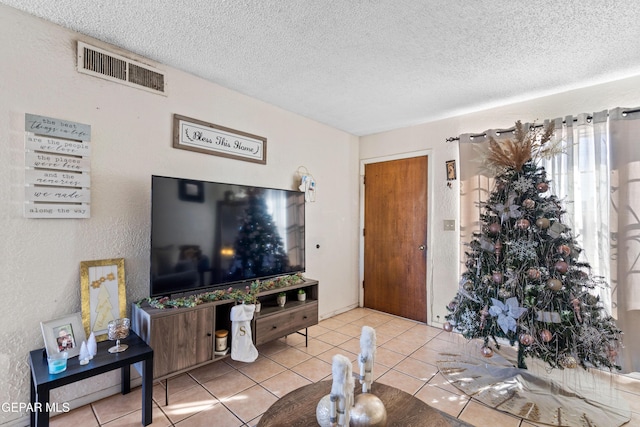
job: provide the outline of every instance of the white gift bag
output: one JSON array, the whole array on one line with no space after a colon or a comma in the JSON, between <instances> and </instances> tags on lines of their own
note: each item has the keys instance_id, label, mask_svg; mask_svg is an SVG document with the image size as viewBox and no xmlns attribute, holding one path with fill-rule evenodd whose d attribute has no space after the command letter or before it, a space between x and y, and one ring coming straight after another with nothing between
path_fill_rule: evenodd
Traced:
<instances>
[{"instance_id":1,"label":"white gift bag","mask_svg":"<svg viewBox=\"0 0 640 427\"><path fill-rule=\"evenodd\" d=\"M250 322L253 318L255 308L255 304L240 304L232 307L230 316L232 324L231 357L234 360L249 363L255 361L258 356L258 352L253 343Z\"/></svg>"}]
</instances>

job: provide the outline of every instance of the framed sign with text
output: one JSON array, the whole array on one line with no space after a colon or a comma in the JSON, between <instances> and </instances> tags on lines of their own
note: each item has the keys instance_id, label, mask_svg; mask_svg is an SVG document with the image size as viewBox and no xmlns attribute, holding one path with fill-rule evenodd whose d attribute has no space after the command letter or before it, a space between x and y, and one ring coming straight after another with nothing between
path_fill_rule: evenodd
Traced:
<instances>
[{"instance_id":1,"label":"framed sign with text","mask_svg":"<svg viewBox=\"0 0 640 427\"><path fill-rule=\"evenodd\" d=\"M229 158L262 164L266 164L267 139L263 137L175 114L174 113L173 126L174 133L173 144L174 148L187 150Z\"/></svg>"},{"instance_id":2,"label":"framed sign with text","mask_svg":"<svg viewBox=\"0 0 640 427\"><path fill-rule=\"evenodd\" d=\"M25 113L25 189L24 218L90 218L91 194L91 147L90 143L91 133L91 125L55 118Z\"/></svg>"}]
</instances>

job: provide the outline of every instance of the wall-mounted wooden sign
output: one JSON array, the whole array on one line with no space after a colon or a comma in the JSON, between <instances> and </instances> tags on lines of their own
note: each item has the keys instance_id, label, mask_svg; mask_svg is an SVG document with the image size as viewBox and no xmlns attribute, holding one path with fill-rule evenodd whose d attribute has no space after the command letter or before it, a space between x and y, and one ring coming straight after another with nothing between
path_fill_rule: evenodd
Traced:
<instances>
[{"instance_id":1,"label":"wall-mounted wooden sign","mask_svg":"<svg viewBox=\"0 0 640 427\"><path fill-rule=\"evenodd\" d=\"M72 218L81 219L90 217L90 204L57 204L35 203L30 203L25 206L25 218Z\"/></svg>"},{"instance_id":2,"label":"wall-mounted wooden sign","mask_svg":"<svg viewBox=\"0 0 640 427\"><path fill-rule=\"evenodd\" d=\"M27 184L38 185L46 185L64 187L79 187L90 188L90 174L75 173L63 171L59 171L35 169L28 169L26 172L25 180Z\"/></svg>"},{"instance_id":3,"label":"wall-mounted wooden sign","mask_svg":"<svg viewBox=\"0 0 640 427\"><path fill-rule=\"evenodd\" d=\"M89 142L92 128L88 125L26 113L25 118L25 185L25 200L24 217L29 218L90 218L90 156L91 150Z\"/></svg>"},{"instance_id":4,"label":"wall-mounted wooden sign","mask_svg":"<svg viewBox=\"0 0 640 427\"><path fill-rule=\"evenodd\" d=\"M27 152L25 155L25 163L27 167L39 168L44 169L64 170L72 172L90 171L90 161L88 157L77 157L54 154L38 152Z\"/></svg>"},{"instance_id":5,"label":"wall-mounted wooden sign","mask_svg":"<svg viewBox=\"0 0 640 427\"><path fill-rule=\"evenodd\" d=\"M267 139L259 136L190 118L174 114L173 128L174 130L173 147L176 148L241 160L262 164L266 164Z\"/></svg>"},{"instance_id":6,"label":"wall-mounted wooden sign","mask_svg":"<svg viewBox=\"0 0 640 427\"><path fill-rule=\"evenodd\" d=\"M28 150L40 151L65 155L86 156L90 156L91 152L89 143L61 139L51 138L27 134L25 146Z\"/></svg>"},{"instance_id":7,"label":"wall-mounted wooden sign","mask_svg":"<svg viewBox=\"0 0 640 427\"><path fill-rule=\"evenodd\" d=\"M43 187L37 187L26 187L25 192L26 200L31 201L54 202L59 202L68 203L72 202L77 203L81 202L85 203L90 201L90 194L89 190L85 190L73 188Z\"/></svg>"},{"instance_id":8,"label":"wall-mounted wooden sign","mask_svg":"<svg viewBox=\"0 0 640 427\"><path fill-rule=\"evenodd\" d=\"M25 116L25 131L39 135L64 138L72 140L89 141L91 137L91 129L90 125L42 116L27 113Z\"/></svg>"}]
</instances>

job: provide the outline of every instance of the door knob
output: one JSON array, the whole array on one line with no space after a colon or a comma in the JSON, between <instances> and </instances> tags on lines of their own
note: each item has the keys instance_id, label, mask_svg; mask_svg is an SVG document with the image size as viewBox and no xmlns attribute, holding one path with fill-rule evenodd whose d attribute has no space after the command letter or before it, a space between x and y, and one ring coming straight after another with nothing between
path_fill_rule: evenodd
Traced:
<instances>
[{"instance_id":1,"label":"door knob","mask_svg":"<svg viewBox=\"0 0 640 427\"><path fill-rule=\"evenodd\" d=\"M420 251L424 251L426 248L426 246L424 245L420 245L419 248Z\"/></svg>"}]
</instances>

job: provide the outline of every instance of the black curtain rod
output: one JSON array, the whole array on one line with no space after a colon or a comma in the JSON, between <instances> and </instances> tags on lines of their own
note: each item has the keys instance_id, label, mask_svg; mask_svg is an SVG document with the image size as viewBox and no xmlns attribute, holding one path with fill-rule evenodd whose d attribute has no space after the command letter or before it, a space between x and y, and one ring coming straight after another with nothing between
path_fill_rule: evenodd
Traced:
<instances>
[{"instance_id":1,"label":"black curtain rod","mask_svg":"<svg viewBox=\"0 0 640 427\"><path fill-rule=\"evenodd\" d=\"M622 112L622 116L633 113L640 112L640 108L636 109L626 110ZM511 128L499 130L498 134L508 132L513 132L515 129L515 127L511 127ZM461 138L457 137L450 137L446 139L446 142L452 142L457 141ZM487 136L486 132L481 134L472 134L471 137L481 137L483 138ZM530 126L530 130L531 129L537 128L545 126L541 124L539 125L534 125ZM593 117L591 116L587 116L587 121L591 121ZM563 120L562 124L566 124L566 120ZM573 121L576 122L578 118L574 118Z\"/></svg>"}]
</instances>

